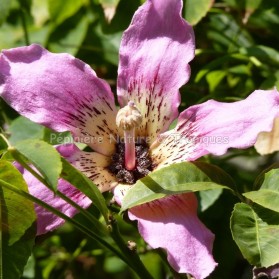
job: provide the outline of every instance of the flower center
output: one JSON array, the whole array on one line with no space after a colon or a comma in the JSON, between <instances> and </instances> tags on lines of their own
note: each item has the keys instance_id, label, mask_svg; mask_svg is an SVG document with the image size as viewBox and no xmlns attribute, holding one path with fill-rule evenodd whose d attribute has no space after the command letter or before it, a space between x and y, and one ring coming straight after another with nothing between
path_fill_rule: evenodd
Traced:
<instances>
[{"instance_id":1,"label":"flower center","mask_svg":"<svg viewBox=\"0 0 279 279\"><path fill-rule=\"evenodd\" d=\"M127 170L125 166L125 143L118 143L116 146L116 151L112 157L112 164L108 167L110 171L114 174L120 183L134 184L137 180L147 175L153 168L151 159L149 155L149 149L146 143L142 142L143 143L136 143L135 146L136 167L132 170Z\"/></svg>"},{"instance_id":2,"label":"flower center","mask_svg":"<svg viewBox=\"0 0 279 279\"><path fill-rule=\"evenodd\" d=\"M128 105L119 110L119 111L116 118L116 125L124 131L125 153L125 166L127 170L131 170L135 169L136 165L136 161L135 140L135 128L140 126L140 125L142 121L142 116L140 112L132 101L129 101Z\"/></svg>"},{"instance_id":3,"label":"flower center","mask_svg":"<svg viewBox=\"0 0 279 279\"><path fill-rule=\"evenodd\" d=\"M124 143L117 143L116 147L116 151L112 158L112 164L108 167L111 172L115 175L119 182L131 184L135 183L139 179L147 175L152 169L152 163L151 159L149 155L149 149L145 141L141 141L136 143L135 138L135 131L137 127L139 127L142 121L142 116L140 112L132 101L129 101L128 105L119 110L116 119L116 123L118 127L124 131Z\"/></svg>"}]
</instances>

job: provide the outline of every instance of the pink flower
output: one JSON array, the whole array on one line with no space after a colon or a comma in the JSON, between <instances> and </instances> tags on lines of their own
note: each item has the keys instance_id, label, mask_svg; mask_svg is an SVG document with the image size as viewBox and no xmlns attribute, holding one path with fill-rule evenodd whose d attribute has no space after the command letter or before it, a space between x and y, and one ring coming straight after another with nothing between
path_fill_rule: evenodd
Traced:
<instances>
[{"instance_id":1,"label":"pink flower","mask_svg":"<svg viewBox=\"0 0 279 279\"><path fill-rule=\"evenodd\" d=\"M113 94L105 81L98 78L93 70L83 62L67 54L52 54L37 44L3 51L0 57L0 95L10 105L21 114L34 121L57 131L71 131L75 139L87 143L94 152L81 152L75 145L71 144L58 147L59 152L97 184L101 191L113 190L116 198L120 202L127 188L131 188L134 182L149 172L178 162L195 160L206 154L222 155L230 148L245 148L254 145L259 132L271 130L274 118L278 115L279 94L276 90L254 92L245 100L233 103L222 103L211 101L188 108L178 116L178 107L180 102L179 88L189 80L190 68L188 64L194 57L194 36L192 28L181 17L182 0L148 0L135 14L131 24L123 36L120 48L120 59L117 92L120 107L135 106L142 118L133 127L124 131L116 125L117 110L114 104ZM139 232L152 248L163 247L167 252L169 262L176 271L191 274L197 279L206 278L214 269L216 264L212 256L213 235L197 218L197 200L193 193L172 196L133 208L129 212L130 219L138 221ZM70 216L75 214L76 210L55 196L27 172L23 171L31 193ZM64 222L37 205L38 235L54 229ZM61 179L57 188L83 207L89 206L90 200L70 185ZM116 138L124 136L143 139L137 146L117 143ZM178 117L178 122L174 130L168 131L170 125Z\"/></svg>"}]
</instances>

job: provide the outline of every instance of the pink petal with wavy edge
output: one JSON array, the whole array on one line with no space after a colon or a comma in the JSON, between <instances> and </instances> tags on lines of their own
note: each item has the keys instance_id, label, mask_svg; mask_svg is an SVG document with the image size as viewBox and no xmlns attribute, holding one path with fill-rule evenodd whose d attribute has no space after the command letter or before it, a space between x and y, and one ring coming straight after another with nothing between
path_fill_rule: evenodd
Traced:
<instances>
[{"instance_id":1,"label":"pink petal with wavy edge","mask_svg":"<svg viewBox=\"0 0 279 279\"><path fill-rule=\"evenodd\" d=\"M279 94L277 90L268 90L270 91L257 90L244 100L231 103L223 103L211 100L199 105L192 106L180 114L176 128L173 130L161 135L157 143L152 146L152 158L160 167L168 165L176 162L191 161L209 153L216 155L220 155L225 154L228 148L238 148L242 149L250 147L254 145L260 132L271 131L274 120L279 114Z\"/></svg>"},{"instance_id":2,"label":"pink petal with wavy edge","mask_svg":"<svg viewBox=\"0 0 279 279\"><path fill-rule=\"evenodd\" d=\"M129 212L129 219L138 221L139 232L147 243L153 248L162 248L166 249L169 263L177 272L184 273L188 273L192 275L197 279L205 278L216 268L216 264L212 256L212 248L214 239L214 235L200 222L197 216L197 202L195 194L187 194L172 196L132 208Z\"/></svg>"},{"instance_id":3,"label":"pink petal with wavy edge","mask_svg":"<svg viewBox=\"0 0 279 279\"><path fill-rule=\"evenodd\" d=\"M71 218L79 212L76 209L57 196L45 186L41 183L28 172L24 169L23 176L27 183L28 184L29 192L34 196L60 211ZM47 210L36 204L35 205L35 209L37 216L37 233L38 235L46 233L55 229L63 224L64 224L64 220L58 217L52 213ZM92 203L91 200L78 190L67 182L62 179L59 179L58 186L58 190L70 198L76 203L82 207L86 208Z\"/></svg>"},{"instance_id":4,"label":"pink petal with wavy edge","mask_svg":"<svg viewBox=\"0 0 279 279\"><path fill-rule=\"evenodd\" d=\"M138 130L139 136L148 136L148 142L150 143L155 139L158 134L167 130L170 124L178 115L178 108L180 101L180 95L178 89L187 82L190 76L190 68L188 64L194 57L194 51L195 47L193 29L181 18L182 0L148 0L145 4L138 9L133 18L131 25L124 33L120 48L120 59L118 83L118 95L121 106L126 105L129 100L133 100L144 117L143 123Z\"/></svg>"},{"instance_id":5,"label":"pink petal with wavy edge","mask_svg":"<svg viewBox=\"0 0 279 279\"><path fill-rule=\"evenodd\" d=\"M0 56L0 96L17 111L33 121L44 125L58 131L63 131L70 130L74 135L76 140L82 141L87 144L95 150L104 154L111 154L115 148L111 138L117 134L115 122L116 110L114 103L114 97L107 83L97 77L94 71L85 63L67 54L53 54L38 45L32 45L27 47L21 47L8 50L4 50Z\"/></svg>"}]
</instances>

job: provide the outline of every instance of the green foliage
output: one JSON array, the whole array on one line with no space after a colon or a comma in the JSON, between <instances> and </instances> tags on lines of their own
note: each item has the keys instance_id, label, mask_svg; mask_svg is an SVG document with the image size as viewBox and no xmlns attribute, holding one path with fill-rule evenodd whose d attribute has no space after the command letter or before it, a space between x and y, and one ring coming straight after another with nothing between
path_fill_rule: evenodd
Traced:
<instances>
[{"instance_id":1,"label":"green foliage","mask_svg":"<svg viewBox=\"0 0 279 279\"><path fill-rule=\"evenodd\" d=\"M224 185L232 186L231 178L219 168L199 162L200 163L194 163L186 162L171 165L160 170L152 172L151 174L137 181L130 191L127 192L122 202L122 211L137 205L141 204L170 195L185 193L190 192L203 191L217 189L232 189Z\"/></svg>"},{"instance_id":2,"label":"green foliage","mask_svg":"<svg viewBox=\"0 0 279 279\"><path fill-rule=\"evenodd\" d=\"M279 213L279 185L278 181L279 177L279 169L273 169L268 172L265 175L263 183L261 187L258 191L253 191L245 193L244 194L245 197L262 206L269 209Z\"/></svg>"},{"instance_id":3,"label":"green foliage","mask_svg":"<svg viewBox=\"0 0 279 279\"><path fill-rule=\"evenodd\" d=\"M198 23L207 13L213 4L214 0L186 0L185 5L185 9L184 7L185 13L185 19L192 25L194 25Z\"/></svg>"},{"instance_id":4,"label":"green foliage","mask_svg":"<svg viewBox=\"0 0 279 279\"><path fill-rule=\"evenodd\" d=\"M35 123L24 117L20 116L12 122L9 128L9 133L12 135L8 138L11 144L15 144L18 142L29 139L43 139L44 131L44 127L41 126Z\"/></svg>"},{"instance_id":5,"label":"green foliage","mask_svg":"<svg viewBox=\"0 0 279 279\"><path fill-rule=\"evenodd\" d=\"M62 165L59 153L50 145L43 141L37 140L26 140L18 143L14 145L14 149L10 150L15 159L21 162L25 160L25 158L41 172L47 182L55 192L57 185L59 176L62 170Z\"/></svg>"},{"instance_id":6,"label":"green foliage","mask_svg":"<svg viewBox=\"0 0 279 279\"><path fill-rule=\"evenodd\" d=\"M28 192L27 186L21 174L11 163L1 160L0 165L0 226L0 278L7 278L16 279L20 278L27 261L31 253L34 244L36 228L35 223L36 217L33 203L21 196L16 194L9 189L5 187L7 183L16 187L21 191Z\"/></svg>"},{"instance_id":7,"label":"green foliage","mask_svg":"<svg viewBox=\"0 0 279 279\"><path fill-rule=\"evenodd\" d=\"M251 206L243 203L237 203L235 206L231 219L231 228L233 237L240 249L243 255L252 265L266 267L273 265L279 262L279 249L278 251L279 240L276 236L279 232L279 215L263 209L254 210Z\"/></svg>"},{"instance_id":8,"label":"green foliage","mask_svg":"<svg viewBox=\"0 0 279 279\"><path fill-rule=\"evenodd\" d=\"M68 18L74 15L83 5L83 1L81 0L69 0L65 1L59 0L48 0L48 8L50 17L53 22L57 25L61 24L64 21Z\"/></svg>"}]
</instances>

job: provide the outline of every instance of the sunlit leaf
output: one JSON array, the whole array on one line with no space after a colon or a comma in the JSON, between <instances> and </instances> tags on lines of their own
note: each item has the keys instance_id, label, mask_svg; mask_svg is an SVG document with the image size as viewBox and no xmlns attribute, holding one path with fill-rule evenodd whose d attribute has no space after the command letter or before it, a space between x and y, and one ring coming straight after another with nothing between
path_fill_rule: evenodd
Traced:
<instances>
[{"instance_id":1,"label":"sunlit leaf","mask_svg":"<svg viewBox=\"0 0 279 279\"><path fill-rule=\"evenodd\" d=\"M243 194L245 197L262 206L271 210L275 211L279 213L279 169L273 169L271 170L265 174L265 177L263 183L261 187L258 191L254 191L248 192Z\"/></svg>"},{"instance_id":2,"label":"sunlit leaf","mask_svg":"<svg viewBox=\"0 0 279 279\"><path fill-rule=\"evenodd\" d=\"M192 25L194 25L198 23L207 13L213 4L214 2L214 0L186 0L185 5L185 19Z\"/></svg>"},{"instance_id":3,"label":"sunlit leaf","mask_svg":"<svg viewBox=\"0 0 279 279\"><path fill-rule=\"evenodd\" d=\"M11 143L11 144L15 144L20 141L30 139L42 139L43 137L44 131L44 127L31 121L24 117L20 116L14 120L9 127L9 131L11 135L9 139Z\"/></svg>"},{"instance_id":4,"label":"sunlit leaf","mask_svg":"<svg viewBox=\"0 0 279 279\"><path fill-rule=\"evenodd\" d=\"M52 145L57 145L73 143L74 142L71 134L69 131L63 132L56 132L51 130L45 127L44 132L43 140L51 144Z\"/></svg>"},{"instance_id":5,"label":"sunlit leaf","mask_svg":"<svg viewBox=\"0 0 279 279\"><path fill-rule=\"evenodd\" d=\"M37 140L27 140L16 143L14 146L15 149L32 163L32 165L36 167L44 177L48 184L55 190L57 186L59 176L62 170L62 165L59 153L58 153L54 147L43 141Z\"/></svg>"},{"instance_id":6,"label":"sunlit leaf","mask_svg":"<svg viewBox=\"0 0 279 279\"><path fill-rule=\"evenodd\" d=\"M37 0L32 0L32 3L31 12L34 19L34 22L35 26L40 27L42 27L45 22L49 19L49 15L47 1Z\"/></svg>"},{"instance_id":7,"label":"sunlit leaf","mask_svg":"<svg viewBox=\"0 0 279 279\"><path fill-rule=\"evenodd\" d=\"M2 186L5 182L15 186L19 189L26 192L28 191L27 185L19 171L9 162L1 160L0 163L0 219L1 223L0 238L1 253L0 270L1 278L18 279L20 278L26 263L31 253L34 242L36 231L35 223L36 217L33 203L21 196L16 194Z\"/></svg>"},{"instance_id":8,"label":"sunlit leaf","mask_svg":"<svg viewBox=\"0 0 279 279\"><path fill-rule=\"evenodd\" d=\"M209 72L206 76L206 79L209 85L210 92L214 92L214 91L216 88L224 78L227 74L226 71L222 70L215 70L217 71L213 71Z\"/></svg>"},{"instance_id":9,"label":"sunlit leaf","mask_svg":"<svg viewBox=\"0 0 279 279\"><path fill-rule=\"evenodd\" d=\"M215 166L200 162L193 163L189 162L183 162L185 163L172 164L174 165L153 172L149 175L137 181L135 185L128 191L123 200L122 205L122 211L134 206L141 204L170 195L179 194L189 192L203 191L217 189L232 189L224 185L227 185L233 188L233 183L230 177L223 171Z\"/></svg>"},{"instance_id":10,"label":"sunlit leaf","mask_svg":"<svg viewBox=\"0 0 279 279\"><path fill-rule=\"evenodd\" d=\"M75 14L83 5L83 1L81 0L66 0L68 1L60 0L48 0L48 5L49 13L51 18L57 25L61 23L68 18Z\"/></svg>"},{"instance_id":11,"label":"sunlit leaf","mask_svg":"<svg viewBox=\"0 0 279 279\"><path fill-rule=\"evenodd\" d=\"M269 210L253 210L249 205L242 203L237 203L231 217L231 229L233 237L244 257L253 265L267 267L275 264L279 262L279 238L277 237L279 233L279 215L276 213L272 214Z\"/></svg>"}]
</instances>

